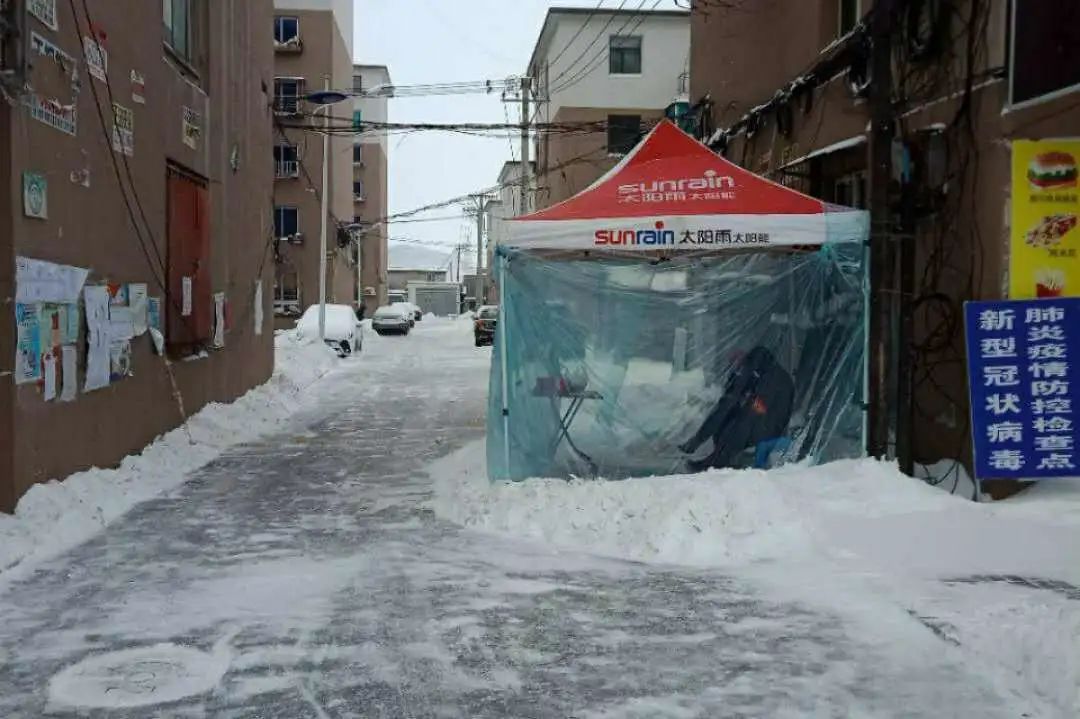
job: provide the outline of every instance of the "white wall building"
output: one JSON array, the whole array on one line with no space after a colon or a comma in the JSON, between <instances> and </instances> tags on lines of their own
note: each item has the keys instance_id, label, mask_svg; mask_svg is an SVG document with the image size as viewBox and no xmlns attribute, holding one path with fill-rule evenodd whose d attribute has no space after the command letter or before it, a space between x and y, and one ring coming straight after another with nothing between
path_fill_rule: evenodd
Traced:
<instances>
[{"instance_id":1,"label":"white wall building","mask_svg":"<svg viewBox=\"0 0 1080 719\"><path fill-rule=\"evenodd\" d=\"M581 190L606 171L636 143L646 128L662 117L665 110L674 100L685 98L688 82L690 39L690 13L679 10L650 11L582 8L551 8L546 17L528 65L536 101L538 123L601 123L605 129L592 133L569 133L557 130L537 132L534 151L537 167L537 206L543 208L560 201Z\"/></svg>"},{"instance_id":2,"label":"white wall building","mask_svg":"<svg viewBox=\"0 0 1080 719\"><path fill-rule=\"evenodd\" d=\"M360 248L361 278L361 300L368 311L373 311L379 306L386 303L389 286L388 267L389 263L388 226L383 220L388 214L388 190L389 138L386 129L368 129L353 138L353 221L367 230L362 230ZM353 102L353 123L387 123L389 118L387 97L356 97ZM353 68L352 91L358 93L391 83L390 73L386 65L356 64Z\"/></svg>"}]
</instances>

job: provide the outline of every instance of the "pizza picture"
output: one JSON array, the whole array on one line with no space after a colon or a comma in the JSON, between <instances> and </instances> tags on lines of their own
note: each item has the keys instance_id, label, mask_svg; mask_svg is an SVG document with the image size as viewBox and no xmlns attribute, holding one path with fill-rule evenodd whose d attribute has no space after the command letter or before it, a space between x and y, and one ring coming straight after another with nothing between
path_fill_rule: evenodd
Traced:
<instances>
[{"instance_id":1,"label":"pizza picture","mask_svg":"<svg viewBox=\"0 0 1080 719\"><path fill-rule=\"evenodd\" d=\"M1068 233L1077 225L1078 219L1075 214L1055 214L1044 218L1040 223L1028 231L1025 240L1027 245L1036 248L1048 248L1058 245L1064 237Z\"/></svg>"}]
</instances>

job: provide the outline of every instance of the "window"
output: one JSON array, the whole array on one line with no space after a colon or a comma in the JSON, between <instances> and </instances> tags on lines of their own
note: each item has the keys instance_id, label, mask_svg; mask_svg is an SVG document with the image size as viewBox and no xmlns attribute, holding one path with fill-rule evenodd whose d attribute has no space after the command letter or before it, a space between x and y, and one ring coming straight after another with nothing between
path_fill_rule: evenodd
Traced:
<instances>
[{"instance_id":1,"label":"window","mask_svg":"<svg viewBox=\"0 0 1080 719\"><path fill-rule=\"evenodd\" d=\"M353 76L353 93L360 93L363 91L362 76L363 75L357 74Z\"/></svg>"},{"instance_id":2,"label":"window","mask_svg":"<svg viewBox=\"0 0 1080 719\"><path fill-rule=\"evenodd\" d=\"M278 44L299 44L299 18L291 16L278 16L274 18L274 41Z\"/></svg>"},{"instance_id":3,"label":"window","mask_svg":"<svg viewBox=\"0 0 1080 719\"><path fill-rule=\"evenodd\" d=\"M1015 106L1035 103L1048 100L1080 90L1080 9L1076 2L1024 2L1014 0L1012 4L1013 11L1011 37L1010 104Z\"/></svg>"},{"instance_id":4,"label":"window","mask_svg":"<svg viewBox=\"0 0 1080 719\"><path fill-rule=\"evenodd\" d=\"M299 177L299 166L297 146L283 144L274 146L274 155L275 177L282 178Z\"/></svg>"},{"instance_id":5,"label":"window","mask_svg":"<svg viewBox=\"0 0 1080 719\"><path fill-rule=\"evenodd\" d=\"M856 171L840 177L836 181L834 187L834 202L839 205L861 209L867 209L867 199L866 176L865 171Z\"/></svg>"},{"instance_id":6,"label":"window","mask_svg":"<svg viewBox=\"0 0 1080 719\"><path fill-rule=\"evenodd\" d=\"M357 164L363 164L363 159L362 144L355 144L353 147L353 162Z\"/></svg>"},{"instance_id":7,"label":"window","mask_svg":"<svg viewBox=\"0 0 1080 719\"><path fill-rule=\"evenodd\" d=\"M303 95L305 81L301 78L289 78L279 77L274 79L274 108L276 113L294 115L300 113L300 101Z\"/></svg>"},{"instance_id":8,"label":"window","mask_svg":"<svg viewBox=\"0 0 1080 719\"><path fill-rule=\"evenodd\" d=\"M352 115L353 127L354 130L360 130L362 123L362 110L354 110Z\"/></svg>"},{"instance_id":9,"label":"window","mask_svg":"<svg viewBox=\"0 0 1080 719\"><path fill-rule=\"evenodd\" d=\"M274 295L274 310L276 314L299 314L301 305L300 300L299 274L296 270L279 266L275 274Z\"/></svg>"},{"instance_id":10,"label":"window","mask_svg":"<svg viewBox=\"0 0 1080 719\"><path fill-rule=\"evenodd\" d=\"M838 35L841 36L845 35L854 29L860 18L860 0L838 0Z\"/></svg>"},{"instance_id":11,"label":"window","mask_svg":"<svg viewBox=\"0 0 1080 719\"><path fill-rule=\"evenodd\" d=\"M194 57L192 38L193 33L192 22L193 17L192 6L195 0L162 0L163 12L164 41L173 52L183 60L190 62Z\"/></svg>"},{"instance_id":12,"label":"window","mask_svg":"<svg viewBox=\"0 0 1080 719\"><path fill-rule=\"evenodd\" d=\"M292 206L279 206L274 207L274 218L275 234L277 238L287 238L299 234L298 217L298 211L296 207Z\"/></svg>"},{"instance_id":13,"label":"window","mask_svg":"<svg viewBox=\"0 0 1080 719\"><path fill-rule=\"evenodd\" d=\"M608 115L607 142L609 154L626 154L638 143L641 133L641 115Z\"/></svg>"},{"instance_id":14,"label":"window","mask_svg":"<svg viewBox=\"0 0 1080 719\"><path fill-rule=\"evenodd\" d=\"M364 200L364 186L362 180L356 179L353 183L353 190L354 198L360 200Z\"/></svg>"},{"instance_id":15,"label":"window","mask_svg":"<svg viewBox=\"0 0 1080 719\"><path fill-rule=\"evenodd\" d=\"M614 35L609 38L609 74L640 74L642 70L642 36L624 36Z\"/></svg>"}]
</instances>

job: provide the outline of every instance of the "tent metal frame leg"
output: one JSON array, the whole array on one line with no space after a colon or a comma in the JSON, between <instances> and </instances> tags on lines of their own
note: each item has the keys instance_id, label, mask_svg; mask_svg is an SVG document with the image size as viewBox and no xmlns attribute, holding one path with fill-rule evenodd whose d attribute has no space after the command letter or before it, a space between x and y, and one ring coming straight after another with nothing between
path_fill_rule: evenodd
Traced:
<instances>
[{"instance_id":1,"label":"tent metal frame leg","mask_svg":"<svg viewBox=\"0 0 1080 719\"><path fill-rule=\"evenodd\" d=\"M499 335L499 345L498 349L500 357L501 379L504 465L507 478L511 478L509 422L507 358L506 328L508 314L506 309L507 305L506 258L504 254L498 252L499 266L499 286L501 295L500 299L498 323Z\"/></svg>"}]
</instances>

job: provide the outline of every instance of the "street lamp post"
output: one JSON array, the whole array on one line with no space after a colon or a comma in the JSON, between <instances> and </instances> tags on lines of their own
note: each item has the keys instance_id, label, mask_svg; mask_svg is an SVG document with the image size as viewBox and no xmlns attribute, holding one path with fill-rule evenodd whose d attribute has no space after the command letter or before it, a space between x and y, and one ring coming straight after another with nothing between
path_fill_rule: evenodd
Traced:
<instances>
[{"instance_id":1,"label":"street lamp post","mask_svg":"<svg viewBox=\"0 0 1080 719\"><path fill-rule=\"evenodd\" d=\"M321 210L319 270L319 301L318 330L320 342L325 341L325 331L327 283L327 263L329 199L328 185L329 181L330 120L328 108L348 98L346 94L329 90L330 78L325 76L323 91L307 95L305 100L319 105L312 113L313 120L320 112L325 111L324 122L322 164L322 183L320 188Z\"/></svg>"}]
</instances>

